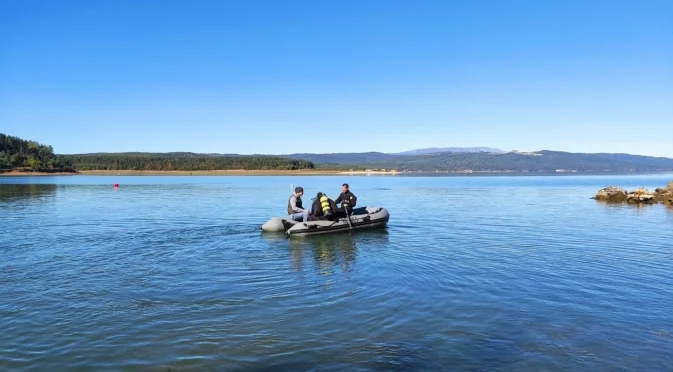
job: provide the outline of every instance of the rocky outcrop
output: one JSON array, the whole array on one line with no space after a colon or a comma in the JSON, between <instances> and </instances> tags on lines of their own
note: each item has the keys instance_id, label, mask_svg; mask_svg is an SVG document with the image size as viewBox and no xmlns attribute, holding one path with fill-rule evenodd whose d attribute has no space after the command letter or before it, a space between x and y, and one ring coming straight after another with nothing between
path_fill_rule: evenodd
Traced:
<instances>
[{"instance_id":1,"label":"rocky outcrop","mask_svg":"<svg viewBox=\"0 0 673 372\"><path fill-rule=\"evenodd\" d=\"M671 182L664 188L657 188L653 193L643 187L629 192L622 188L611 186L599 190L593 199L600 201L614 203L645 204L652 204L661 203L669 205L673 205L673 182Z\"/></svg>"},{"instance_id":2,"label":"rocky outcrop","mask_svg":"<svg viewBox=\"0 0 673 372\"><path fill-rule=\"evenodd\" d=\"M673 182L671 182L664 188L659 188L655 190L654 197L654 201L669 205L673 205Z\"/></svg>"},{"instance_id":3,"label":"rocky outcrop","mask_svg":"<svg viewBox=\"0 0 673 372\"><path fill-rule=\"evenodd\" d=\"M634 190L627 195L627 202L633 204L652 204L656 203L654 199L654 194L648 190L644 188Z\"/></svg>"},{"instance_id":4,"label":"rocky outcrop","mask_svg":"<svg viewBox=\"0 0 673 372\"><path fill-rule=\"evenodd\" d=\"M612 186L609 186L598 191L598 192L594 197L595 200L610 202L625 202L628 197L628 192L624 189Z\"/></svg>"}]
</instances>

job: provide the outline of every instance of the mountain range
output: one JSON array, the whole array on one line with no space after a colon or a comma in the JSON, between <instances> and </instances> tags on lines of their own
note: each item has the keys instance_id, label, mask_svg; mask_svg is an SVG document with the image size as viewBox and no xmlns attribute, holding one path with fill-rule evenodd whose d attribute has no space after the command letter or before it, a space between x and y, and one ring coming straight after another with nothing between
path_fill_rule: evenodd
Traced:
<instances>
[{"instance_id":1,"label":"mountain range","mask_svg":"<svg viewBox=\"0 0 673 372\"><path fill-rule=\"evenodd\" d=\"M203 154L187 152L148 153L144 152L101 153L63 155L54 155L52 147L0 133L0 171L25 168L36 170L162 170L196 170L255 169L290 170L305 169L348 170L384 169L388 170L469 173L536 173L581 172L673 172L673 159L669 158L607 153L573 153L557 151L509 152L487 147L458 148L454 147L417 149L395 153L369 152L357 153L300 153L280 155Z\"/></svg>"},{"instance_id":2,"label":"mountain range","mask_svg":"<svg viewBox=\"0 0 673 372\"><path fill-rule=\"evenodd\" d=\"M420 155L449 152L456 153L469 152L467 153L477 152L500 153L504 153L505 151L496 148L484 147L445 147L441 148L435 147L428 148L418 149L394 153L390 155Z\"/></svg>"},{"instance_id":3,"label":"mountain range","mask_svg":"<svg viewBox=\"0 0 673 372\"><path fill-rule=\"evenodd\" d=\"M484 152L471 152L467 151L455 152L428 152L424 149L400 154L389 154L378 152L316 154L304 153L283 155L292 159L311 161L321 168L358 169L391 169L415 171L478 172L499 172L518 173L541 172L664 172L673 171L673 159L669 158L644 156L627 154L599 153L575 153L545 150L533 152L498 152L494 151Z\"/></svg>"},{"instance_id":4,"label":"mountain range","mask_svg":"<svg viewBox=\"0 0 673 372\"><path fill-rule=\"evenodd\" d=\"M78 169L116 169L122 164L134 164L132 169L142 169L155 170L153 164L162 164L160 170L170 165L177 170L184 168L188 164L190 169L212 170L227 169L238 166L242 169L303 169L350 170L383 169L388 170L463 173L525 173L600 172L631 173L638 172L673 172L673 159L669 158L607 153L575 153L545 150L532 152L498 152L493 150L474 152L474 150L452 151L439 151L427 149L419 149L394 154L378 152L348 153L299 153L280 155L203 154L184 152L156 153L104 153L64 155L64 159L70 161Z\"/></svg>"}]
</instances>

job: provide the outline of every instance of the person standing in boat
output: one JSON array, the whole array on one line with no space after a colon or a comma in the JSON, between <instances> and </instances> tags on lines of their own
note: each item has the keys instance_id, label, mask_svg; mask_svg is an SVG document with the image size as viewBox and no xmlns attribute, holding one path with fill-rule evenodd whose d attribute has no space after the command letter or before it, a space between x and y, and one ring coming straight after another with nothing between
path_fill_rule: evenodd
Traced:
<instances>
[{"instance_id":1,"label":"person standing in boat","mask_svg":"<svg viewBox=\"0 0 673 372\"><path fill-rule=\"evenodd\" d=\"M307 222L309 218L309 211L303 208L301 196L303 195L303 187L296 187L294 193L289 197L287 209L289 215L293 220L298 221Z\"/></svg>"},{"instance_id":2,"label":"person standing in boat","mask_svg":"<svg viewBox=\"0 0 673 372\"><path fill-rule=\"evenodd\" d=\"M352 214L353 209L356 205L357 201L357 197L349 190L349 185L345 182L342 186L342 191L338 198L334 201L337 205L341 202L341 209L344 213L348 213L348 215Z\"/></svg>"}]
</instances>

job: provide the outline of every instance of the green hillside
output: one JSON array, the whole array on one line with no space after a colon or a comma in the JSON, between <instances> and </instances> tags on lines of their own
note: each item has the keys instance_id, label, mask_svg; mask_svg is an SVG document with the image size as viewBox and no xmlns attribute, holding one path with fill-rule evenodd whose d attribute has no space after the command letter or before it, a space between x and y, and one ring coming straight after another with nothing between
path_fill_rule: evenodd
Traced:
<instances>
[{"instance_id":1,"label":"green hillside","mask_svg":"<svg viewBox=\"0 0 673 372\"><path fill-rule=\"evenodd\" d=\"M183 153L98 153L92 154L63 155L63 159L73 163L76 169L81 171L92 170L131 170L170 171L229 170L290 170L313 169L314 165L311 161L293 159L274 156L250 156Z\"/></svg>"},{"instance_id":2,"label":"green hillside","mask_svg":"<svg viewBox=\"0 0 673 372\"><path fill-rule=\"evenodd\" d=\"M33 141L25 140L18 137L9 136L0 132L0 171L4 171L18 169L27 169L35 171L53 172L54 171L72 171L72 166L67 160L55 155L52 147Z\"/></svg>"}]
</instances>

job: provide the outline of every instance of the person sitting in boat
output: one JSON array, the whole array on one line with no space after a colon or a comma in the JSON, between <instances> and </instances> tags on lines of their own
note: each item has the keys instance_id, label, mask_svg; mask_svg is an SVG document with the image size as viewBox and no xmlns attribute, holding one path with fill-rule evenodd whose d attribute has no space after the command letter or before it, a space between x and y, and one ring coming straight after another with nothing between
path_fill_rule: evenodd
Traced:
<instances>
[{"instance_id":1,"label":"person sitting in boat","mask_svg":"<svg viewBox=\"0 0 673 372\"><path fill-rule=\"evenodd\" d=\"M287 209L290 218L296 221L308 222L309 217L309 211L303 208L301 197L303 194L303 187L296 187L294 193L289 197Z\"/></svg>"},{"instance_id":2,"label":"person sitting in boat","mask_svg":"<svg viewBox=\"0 0 673 372\"><path fill-rule=\"evenodd\" d=\"M324 193L318 192L314 201L312 205L310 218L317 220L332 220L336 217L337 207L336 203Z\"/></svg>"},{"instance_id":3,"label":"person sitting in boat","mask_svg":"<svg viewBox=\"0 0 673 372\"><path fill-rule=\"evenodd\" d=\"M342 191L338 198L335 201L336 204L341 203L340 211L345 215L347 212L349 215L353 213L353 209L356 205L357 201L357 197L349 190L349 186L346 182L342 186Z\"/></svg>"}]
</instances>

